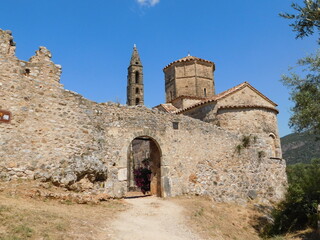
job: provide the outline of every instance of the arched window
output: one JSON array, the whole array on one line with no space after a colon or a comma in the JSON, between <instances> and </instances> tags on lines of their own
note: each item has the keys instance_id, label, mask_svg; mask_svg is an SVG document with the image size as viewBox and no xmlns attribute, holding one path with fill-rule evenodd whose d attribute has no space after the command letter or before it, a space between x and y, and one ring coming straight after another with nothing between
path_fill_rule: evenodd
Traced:
<instances>
[{"instance_id":1,"label":"arched window","mask_svg":"<svg viewBox=\"0 0 320 240\"><path fill-rule=\"evenodd\" d=\"M140 101L140 99L138 98L136 98L136 105L139 105Z\"/></svg>"},{"instance_id":2,"label":"arched window","mask_svg":"<svg viewBox=\"0 0 320 240\"><path fill-rule=\"evenodd\" d=\"M139 76L140 78L139 73L137 70L135 73L135 83L139 83Z\"/></svg>"},{"instance_id":3,"label":"arched window","mask_svg":"<svg viewBox=\"0 0 320 240\"><path fill-rule=\"evenodd\" d=\"M204 97L207 97L207 91L205 87L204 90Z\"/></svg>"},{"instance_id":4,"label":"arched window","mask_svg":"<svg viewBox=\"0 0 320 240\"><path fill-rule=\"evenodd\" d=\"M269 142L271 149L271 157L277 157L277 155L276 148L277 150L276 142L276 138L274 134L272 133L270 133L269 136Z\"/></svg>"},{"instance_id":5,"label":"arched window","mask_svg":"<svg viewBox=\"0 0 320 240\"><path fill-rule=\"evenodd\" d=\"M139 94L139 88L136 88L135 93L138 94Z\"/></svg>"}]
</instances>

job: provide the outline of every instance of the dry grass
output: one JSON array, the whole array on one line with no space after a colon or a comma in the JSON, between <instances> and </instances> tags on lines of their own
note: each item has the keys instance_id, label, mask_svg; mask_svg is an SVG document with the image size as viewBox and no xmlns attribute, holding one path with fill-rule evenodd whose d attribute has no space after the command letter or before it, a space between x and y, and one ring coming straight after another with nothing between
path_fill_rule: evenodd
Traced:
<instances>
[{"instance_id":1,"label":"dry grass","mask_svg":"<svg viewBox=\"0 0 320 240\"><path fill-rule=\"evenodd\" d=\"M117 216L119 212L128 208L122 200L108 200L97 204L89 202L86 204L78 204L68 199L50 199L35 195L40 190L52 192L56 196L65 196L68 192L58 188L48 186L42 189L41 184L34 182L23 182L19 181L6 183L0 182L0 240L39 239L63 239L67 240L76 239L110 239L112 232L110 224ZM255 240L260 239L257 229L257 220L261 215L252 205L242 206L224 203L217 203L213 202L209 199L201 197L180 197L167 200L173 201L184 207L187 218L187 224L197 232L205 239L226 240ZM311 229L293 234L271 238L270 240L315 240L320 238Z\"/></svg>"},{"instance_id":2,"label":"dry grass","mask_svg":"<svg viewBox=\"0 0 320 240\"><path fill-rule=\"evenodd\" d=\"M181 198L176 198L175 201L176 201L185 208L185 213L188 217L188 222L189 226L199 233L205 239L218 239L225 240L223 239L244 240L242 239L251 240L256 240L260 239L257 233L250 223L251 218L254 213L250 210L248 208L233 204L220 203L216 203L207 198L201 197L185 197Z\"/></svg>"},{"instance_id":3,"label":"dry grass","mask_svg":"<svg viewBox=\"0 0 320 240\"><path fill-rule=\"evenodd\" d=\"M0 194L0 240L7 240L30 239L108 239L108 233L110 233L109 226L112 221L118 212L124 210L125 206L122 201L116 200L105 201L98 204L77 204L70 201L65 201L42 199L36 199L17 194L19 188L24 188L24 193L29 183L13 184L4 186L1 182L2 190Z\"/></svg>"},{"instance_id":4,"label":"dry grass","mask_svg":"<svg viewBox=\"0 0 320 240\"><path fill-rule=\"evenodd\" d=\"M204 239L225 240L256 240L261 239L257 230L257 226L262 223L258 223L257 221L263 214L254 208L253 204L248 204L245 206L227 203L217 203L205 197L178 197L173 200L184 207L187 218L187 223L192 229L200 234ZM319 235L316 235L311 229L293 234L289 234L285 236L277 236L267 240L320 240Z\"/></svg>"}]
</instances>

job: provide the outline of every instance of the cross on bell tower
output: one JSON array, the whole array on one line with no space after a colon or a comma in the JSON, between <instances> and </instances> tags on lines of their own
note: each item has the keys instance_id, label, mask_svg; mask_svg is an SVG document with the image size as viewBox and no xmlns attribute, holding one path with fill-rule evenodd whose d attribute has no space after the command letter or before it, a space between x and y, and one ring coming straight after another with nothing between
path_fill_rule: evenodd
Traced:
<instances>
[{"instance_id":1,"label":"cross on bell tower","mask_svg":"<svg viewBox=\"0 0 320 240\"><path fill-rule=\"evenodd\" d=\"M128 79L127 88L127 105L131 106L136 105L143 105L144 103L144 95L143 74L143 68L137 48L135 44L134 45L133 52L131 58L130 64L128 68L128 72L127 81Z\"/></svg>"}]
</instances>

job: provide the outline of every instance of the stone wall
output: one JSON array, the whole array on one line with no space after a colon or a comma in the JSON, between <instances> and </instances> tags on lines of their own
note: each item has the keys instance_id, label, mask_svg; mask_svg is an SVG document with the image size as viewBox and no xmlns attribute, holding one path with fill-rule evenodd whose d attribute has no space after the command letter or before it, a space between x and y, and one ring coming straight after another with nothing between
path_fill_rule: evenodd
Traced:
<instances>
[{"instance_id":1,"label":"stone wall","mask_svg":"<svg viewBox=\"0 0 320 240\"><path fill-rule=\"evenodd\" d=\"M183 96L175 99L171 102L173 106L174 106L179 109L181 109L186 108L195 104L199 102L204 99L199 98L183 97Z\"/></svg>"},{"instance_id":2,"label":"stone wall","mask_svg":"<svg viewBox=\"0 0 320 240\"><path fill-rule=\"evenodd\" d=\"M228 131L239 135L246 136L253 135L262 139L266 142L267 146L264 151L266 152L267 156L281 158L282 154L281 151L280 138L278 133L277 114L278 112L273 102L261 95L249 86L243 88L236 91L231 94L216 100L182 112L184 115L217 125Z\"/></svg>"},{"instance_id":3,"label":"stone wall","mask_svg":"<svg viewBox=\"0 0 320 240\"><path fill-rule=\"evenodd\" d=\"M222 109L218 111L217 119L219 123L224 129L244 135L254 135L264 139L268 143L268 147L265 149L267 156L272 157L276 157L281 158L282 154L281 149L280 139L278 134L277 121L276 115L274 111L266 109L254 109L244 108L242 109ZM276 142L271 142L268 140L270 136L274 136ZM276 150L276 153L272 152Z\"/></svg>"},{"instance_id":4,"label":"stone wall","mask_svg":"<svg viewBox=\"0 0 320 240\"><path fill-rule=\"evenodd\" d=\"M1 51L0 58L0 109L11 111L12 118L10 123L0 123L0 178L8 180L18 178L38 179L76 190L83 190L93 192L105 192L114 197L123 197L127 190L128 149L133 139L140 136L148 136L156 142L161 156L161 191L163 197L191 194L209 195L217 201L246 201L248 196L275 201L282 197L286 185L285 160L268 158L258 153L269 146L265 139L256 139L255 143L237 153L237 146L242 142L242 136L225 130L215 125L185 116L168 114L141 106L124 106L113 103L96 103L88 100L76 93L64 89L59 82L61 67L51 62L51 54L46 48L40 48L29 62L20 61L12 54L11 45L12 39L9 33L0 30ZM173 129L173 122L179 122L179 129ZM26 74L26 66L31 69Z\"/></svg>"},{"instance_id":5,"label":"stone wall","mask_svg":"<svg viewBox=\"0 0 320 240\"><path fill-rule=\"evenodd\" d=\"M133 52L131 58L130 64L128 68L127 83L127 105L131 106L136 105L143 105L144 103L144 94L143 73L143 67L136 46L134 46Z\"/></svg>"},{"instance_id":6,"label":"stone wall","mask_svg":"<svg viewBox=\"0 0 320 240\"><path fill-rule=\"evenodd\" d=\"M185 112L183 112L184 115L197 119L207 122L214 123L216 123L216 111L217 113L216 103L209 103L211 104L206 104L201 106L192 108L189 110Z\"/></svg>"},{"instance_id":7,"label":"stone wall","mask_svg":"<svg viewBox=\"0 0 320 240\"><path fill-rule=\"evenodd\" d=\"M175 80L174 82L175 74L175 69L173 68L167 68L165 72L165 83L166 101L167 103L170 102L176 98L177 98L176 91Z\"/></svg>"},{"instance_id":8,"label":"stone wall","mask_svg":"<svg viewBox=\"0 0 320 240\"><path fill-rule=\"evenodd\" d=\"M191 61L190 64L175 64L175 74L176 88L177 96L193 96L206 98L204 97L212 97L214 94L213 70L212 65L205 63L195 61ZM204 93L204 89L206 89L206 94Z\"/></svg>"}]
</instances>

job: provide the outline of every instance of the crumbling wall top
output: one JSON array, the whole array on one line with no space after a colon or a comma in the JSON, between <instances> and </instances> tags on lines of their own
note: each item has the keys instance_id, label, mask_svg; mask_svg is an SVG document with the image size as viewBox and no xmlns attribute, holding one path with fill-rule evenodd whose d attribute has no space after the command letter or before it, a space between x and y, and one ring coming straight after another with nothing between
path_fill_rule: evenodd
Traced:
<instances>
[{"instance_id":1,"label":"crumbling wall top","mask_svg":"<svg viewBox=\"0 0 320 240\"><path fill-rule=\"evenodd\" d=\"M13 40L12 32L9 30L4 30L0 29L0 53L1 55L10 56L15 56L15 52L16 46L15 48L16 43Z\"/></svg>"},{"instance_id":2,"label":"crumbling wall top","mask_svg":"<svg viewBox=\"0 0 320 240\"><path fill-rule=\"evenodd\" d=\"M13 40L12 32L9 30L0 30L0 58L7 60L0 62L0 68L3 73L6 72L6 75L12 75L19 74L15 77L26 77L31 80L35 80L50 83L59 83L62 70L61 66L53 63L51 59L52 56L50 51L45 47L41 46L29 60L30 61L23 61L18 59L15 55L16 44ZM10 64L17 68L7 68Z\"/></svg>"},{"instance_id":3,"label":"crumbling wall top","mask_svg":"<svg viewBox=\"0 0 320 240\"><path fill-rule=\"evenodd\" d=\"M47 62L51 62L52 53L51 55L51 53L46 47L40 46L38 50L34 53L37 53L29 59L29 62L34 63L38 62L42 62L46 61Z\"/></svg>"}]
</instances>

